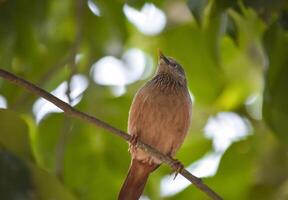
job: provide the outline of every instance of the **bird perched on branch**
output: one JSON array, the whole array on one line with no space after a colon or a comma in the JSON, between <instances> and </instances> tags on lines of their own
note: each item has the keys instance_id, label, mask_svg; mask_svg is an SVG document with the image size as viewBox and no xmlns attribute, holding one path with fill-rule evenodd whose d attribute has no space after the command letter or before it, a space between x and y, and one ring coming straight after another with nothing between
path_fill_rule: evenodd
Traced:
<instances>
[{"instance_id":1,"label":"bird perched on branch","mask_svg":"<svg viewBox=\"0 0 288 200\"><path fill-rule=\"evenodd\" d=\"M182 144L190 126L192 106L191 100L187 86L187 83L184 71L180 64L176 62L173 58L165 57L159 49L159 58L157 71L153 78L144 85L136 94L130 109L128 123L128 133L132 136L130 141L129 150L131 154L131 164L125 181L118 196L118 200L138 200L143 192L149 174L157 168L161 164L160 160L139 149L136 146L138 137L142 141L152 146L162 153L172 157Z\"/></svg>"}]
</instances>

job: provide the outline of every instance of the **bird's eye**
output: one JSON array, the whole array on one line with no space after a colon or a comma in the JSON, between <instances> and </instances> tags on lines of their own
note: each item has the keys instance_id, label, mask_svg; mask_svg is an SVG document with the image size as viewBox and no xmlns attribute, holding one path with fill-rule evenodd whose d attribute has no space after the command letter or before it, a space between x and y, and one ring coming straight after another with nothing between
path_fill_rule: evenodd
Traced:
<instances>
[{"instance_id":1,"label":"bird's eye","mask_svg":"<svg viewBox=\"0 0 288 200\"><path fill-rule=\"evenodd\" d=\"M178 67L177 66L177 64L175 63L171 63L171 66L174 68Z\"/></svg>"}]
</instances>

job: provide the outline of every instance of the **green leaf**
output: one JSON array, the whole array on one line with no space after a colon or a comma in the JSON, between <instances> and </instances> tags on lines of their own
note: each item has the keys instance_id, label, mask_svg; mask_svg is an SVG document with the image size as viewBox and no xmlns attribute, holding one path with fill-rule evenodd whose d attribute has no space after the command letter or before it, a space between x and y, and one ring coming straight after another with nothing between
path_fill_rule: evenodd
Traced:
<instances>
[{"instance_id":1,"label":"green leaf","mask_svg":"<svg viewBox=\"0 0 288 200\"><path fill-rule=\"evenodd\" d=\"M33 146L35 147L35 152L38 164L38 165L52 173L56 172L55 171L56 148L56 146L60 140L60 136L63 132L64 117L63 113L59 114L60 113L52 113L45 117L41 123L39 124L37 133L36 133Z\"/></svg>"},{"instance_id":2,"label":"green leaf","mask_svg":"<svg viewBox=\"0 0 288 200\"><path fill-rule=\"evenodd\" d=\"M0 189L1 199L15 199L28 200L33 199L32 196L31 192L33 189L33 184L30 176L30 172L29 168L23 160L7 151L2 149L0 149Z\"/></svg>"},{"instance_id":3,"label":"green leaf","mask_svg":"<svg viewBox=\"0 0 288 200\"><path fill-rule=\"evenodd\" d=\"M179 151L176 156L180 159L179 160L186 165L192 164L190 163L197 160L197 159L201 159L205 154L211 150L212 146L212 142L206 138L204 136L202 133L189 133L185 139L185 141L184 143L179 150Z\"/></svg>"},{"instance_id":4,"label":"green leaf","mask_svg":"<svg viewBox=\"0 0 288 200\"><path fill-rule=\"evenodd\" d=\"M189 87L194 95L197 102L206 104L214 101L221 92L223 88L224 84L224 78L219 67L218 52L214 50L217 49L218 38L215 35L211 36L216 32L212 31L213 28L209 29L214 33L209 33L208 28L204 30L200 30L200 29L191 24L187 24L187 25L169 29L163 35L161 39L161 45L165 54L170 55L178 60L184 68L188 79Z\"/></svg>"},{"instance_id":5,"label":"green leaf","mask_svg":"<svg viewBox=\"0 0 288 200\"><path fill-rule=\"evenodd\" d=\"M269 1L265 0L254 0L252 1L248 0L244 0L243 3L246 6L244 7L249 7L249 8L254 10L258 15L264 21L268 24L270 24L274 22L274 20L278 18L278 19L280 22L280 24L283 29L287 28L287 18L288 4L286 0ZM285 18L286 18L286 22L281 20L285 20Z\"/></svg>"},{"instance_id":6,"label":"green leaf","mask_svg":"<svg viewBox=\"0 0 288 200\"><path fill-rule=\"evenodd\" d=\"M33 199L42 200L54 199L57 200L76 200L61 184L54 176L49 174L35 165L27 162L15 155L5 150L0 149L0 189L1 199L14 200L14 199L29 200L35 200Z\"/></svg>"},{"instance_id":7,"label":"green leaf","mask_svg":"<svg viewBox=\"0 0 288 200\"><path fill-rule=\"evenodd\" d=\"M223 196L224 199L230 199L237 200L248 199L247 197L250 188L253 183L253 172L254 167L253 158L254 151L253 146L253 136L246 138L246 140L235 143L230 146L226 151L222 158L217 174L213 177L207 179L206 183L216 191Z\"/></svg>"},{"instance_id":8,"label":"green leaf","mask_svg":"<svg viewBox=\"0 0 288 200\"><path fill-rule=\"evenodd\" d=\"M59 200L76 200L76 198L65 188L63 186L57 179L56 177L50 174L44 170L36 166L37 165L30 164L29 166L31 171L31 175L33 180L33 187L37 196L37 199L42 200L52 199Z\"/></svg>"},{"instance_id":9,"label":"green leaf","mask_svg":"<svg viewBox=\"0 0 288 200\"><path fill-rule=\"evenodd\" d=\"M202 23L203 18L204 10L208 3L207 0L188 0L187 3L188 6L197 22L197 23L201 25Z\"/></svg>"},{"instance_id":10,"label":"green leaf","mask_svg":"<svg viewBox=\"0 0 288 200\"><path fill-rule=\"evenodd\" d=\"M227 23L226 32L229 37L236 43L234 44L238 44L237 38L238 38L239 31L236 25L234 20L233 19L229 14L227 18Z\"/></svg>"},{"instance_id":11,"label":"green leaf","mask_svg":"<svg viewBox=\"0 0 288 200\"><path fill-rule=\"evenodd\" d=\"M30 142L27 125L24 120L20 118L17 114L13 112L8 110L0 109L0 145L7 150L12 152L22 158L28 160L33 160L31 149Z\"/></svg>"},{"instance_id":12,"label":"green leaf","mask_svg":"<svg viewBox=\"0 0 288 200\"><path fill-rule=\"evenodd\" d=\"M288 29L288 8L285 10L281 12L283 13L281 13L279 18L279 22L282 28L287 31Z\"/></svg>"},{"instance_id":13,"label":"green leaf","mask_svg":"<svg viewBox=\"0 0 288 200\"><path fill-rule=\"evenodd\" d=\"M287 125L288 117L288 95L287 91L288 73L288 48L287 50L288 42L288 38L287 33L282 30L276 23L270 27L265 35L264 40L266 49L269 59L269 66L266 77L266 82L264 91L264 95L263 110L264 119L278 137L284 142L288 142L288 123Z\"/></svg>"},{"instance_id":14,"label":"green leaf","mask_svg":"<svg viewBox=\"0 0 288 200\"><path fill-rule=\"evenodd\" d=\"M225 87L223 91L217 100L217 105L220 110L229 110L234 109L242 105L247 99L251 94L260 93L262 92L263 83L262 82L263 77L262 68L255 66L255 62L244 52L237 46L235 44L230 38L226 36L221 41L221 49L220 47L221 55L221 63L222 71L226 76L226 83Z\"/></svg>"}]
</instances>

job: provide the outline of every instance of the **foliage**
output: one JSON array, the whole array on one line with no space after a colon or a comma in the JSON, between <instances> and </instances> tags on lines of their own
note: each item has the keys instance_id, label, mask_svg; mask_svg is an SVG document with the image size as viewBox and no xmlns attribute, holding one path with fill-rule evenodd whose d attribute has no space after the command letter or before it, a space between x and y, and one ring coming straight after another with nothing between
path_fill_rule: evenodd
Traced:
<instances>
[{"instance_id":1,"label":"foliage","mask_svg":"<svg viewBox=\"0 0 288 200\"><path fill-rule=\"evenodd\" d=\"M204 136L204 127L209 119L221 112L233 112L244 118L250 126L251 135L234 143L225 151L215 176L204 178L204 181L226 199L288 199L288 181L288 94L287 90L288 76L288 5L286 0L268 1L261 0L249 1L221 0L151 1L166 13L168 21L164 30L157 35L146 35L129 22L123 11L125 2L120 0L107 1L101 0L58 1L54 0L6 1L0 1L0 66L40 86L46 90L52 91L64 81L68 81L67 92L68 95L74 74L84 74L89 84L76 107L80 110L91 114L119 128L126 130L129 106L136 91L151 75L157 62L156 49L161 48L164 53L176 58L184 67L187 75L190 89L194 97L193 118L189 135L176 157L187 166L214 150L213 141ZM103 130L66 117L61 113L50 113L37 123L32 108L37 98L1 79L0 84L0 95L7 99L8 109L0 109L0 195L6 199L79 199L83 200L100 199L115 199L128 169L130 159L125 142ZM93 81L91 66L105 56L110 55L127 64L123 55L130 48L138 48L145 52L146 67L140 78L124 85L126 93L115 95L115 90L119 85L106 85ZM205 195L192 186L171 196L160 197L160 180L169 172L167 167L161 166L149 179L145 194L152 199L208 199ZM147 2L143 1L127 1L127 4L139 10ZM96 5L100 11L100 16L94 15L87 3ZM249 100L252 96L258 99L251 107ZM111 77L117 72L111 71ZM255 109L259 114L255 118Z\"/></svg>"}]
</instances>

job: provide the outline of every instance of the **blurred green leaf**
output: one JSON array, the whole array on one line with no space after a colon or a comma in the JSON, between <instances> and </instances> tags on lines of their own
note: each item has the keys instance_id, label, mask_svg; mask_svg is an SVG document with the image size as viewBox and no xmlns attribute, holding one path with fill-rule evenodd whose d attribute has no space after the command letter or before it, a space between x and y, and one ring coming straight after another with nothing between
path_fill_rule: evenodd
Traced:
<instances>
[{"instance_id":1,"label":"blurred green leaf","mask_svg":"<svg viewBox=\"0 0 288 200\"><path fill-rule=\"evenodd\" d=\"M137 9L141 9L145 3L148 3L147 1L143 0L123 0L124 3L126 3L131 6L136 8ZM157 6L159 7L160 6L164 4L162 3L166 1L162 0L152 0L148 2L150 3L152 3Z\"/></svg>"},{"instance_id":2,"label":"blurred green leaf","mask_svg":"<svg viewBox=\"0 0 288 200\"><path fill-rule=\"evenodd\" d=\"M30 171L33 181L33 187L35 191L37 198L37 199L42 200L52 199L59 200L76 200L76 198L66 189L63 186L57 179L56 177L52 175L41 169L35 165L31 164L29 164L29 165L31 172Z\"/></svg>"},{"instance_id":3,"label":"blurred green leaf","mask_svg":"<svg viewBox=\"0 0 288 200\"><path fill-rule=\"evenodd\" d=\"M217 106L221 109L227 110L234 109L242 105L247 99L251 94L260 93L262 92L262 78L263 80L262 70L260 66L256 66L255 63L246 52L244 52L228 37L224 37L221 42L221 64L223 72L225 75L227 83L221 94L217 100Z\"/></svg>"},{"instance_id":4,"label":"blurred green leaf","mask_svg":"<svg viewBox=\"0 0 288 200\"><path fill-rule=\"evenodd\" d=\"M0 109L0 145L9 151L10 151L17 155L23 159L28 160L33 160L33 155L32 157L30 142L27 125L24 120L20 118L17 114L9 110Z\"/></svg>"},{"instance_id":5,"label":"blurred green leaf","mask_svg":"<svg viewBox=\"0 0 288 200\"><path fill-rule=\"evenodd\" d=\"M57 179L46 172L42 170L32 163L28 163L24 161L20 158L9 152L1 149L0 152L0 190L1 198L4 199L15 200L13 199L30 200L36 199L43 200L51 199L60 200L74 200L75 198L68 192L64 188Z\"/></svg>"},{"instance_id":6,"label":"blurred green leaf","mask_svg":"<svg viewBox=\"0 0 288 200\"><path fill-rule=\"evenodd\" d=\"M60 139L60 136L63 132L64 117L63 114L58 114L52 113L45 117L39 126L37 132L35 136L34 143L35 151L38 163L41 167L53 173L55 172L56 149L56 147Z\"/></svg>"},{"instance_id":7,"label":"blurred green leaf","mask_svg":"<svg viewBox=\"0 0 288 200\"><path fill-rule=\"evenodd\" d=\"M188 79L189 87L198 102L203 103L209 103L213 102L220 93L223 88L224 84L223 75L219 67L217 59L217 55L213 53L215 49L211 50L210 46L213 46L212 41L208 39L209 34L208 32L202 33L204 32L193 25L189 24L184 26L173 28L164 33L161 41L161 45L165 54L170 55L178 59L185 69Z\"/></svg>"},{"instance_id":8,"label":"blurred green leaf","mask_svg":"<svg viewBox=\"0 0 288 200\"><path fill-rule=\"evenodd\" d=\"M212 146L212 142L204 137L202 133L191 133L186 137L185 141L187 141L187 142L183 144L183 145L177 154L177 158L179 158L183 164L184 162L185 164L186 165L192 164L191 163L192 161L196 161L197 159L201 159L205 154L211 150Z\"/></svg>"},{"instance_id":9,"label":"blurred green leaf","mask_svg":"<svg viewBox=\"0 0 288 200\"><path fill-rule=\"evenodd\" d=\"M249 136L246 140L242 141L232 144L222 157L220 165L216 175L212 178L207 179L206 182L209 185L216 191L227 199L233 199L237 200L248 199L247 194L253 182L254 176L254 165L255 165L253 161L254 151L252 143L253 136Z\"/></svg>"},{"instance_id":10,"label":"blurred green leaf","mask_svg":"<svg viewBox=\"0 0 288 200\"><path fill-rule=\"evenodd\" d=\"M287 31L288 29L288 7L287 5L287 9L281 12L283 13L280 14L279 21L279 22L282 28Z\"/></svg>"},{"instance_id":11,"label":"blurred green leaf","mask_svg":"<svg viewBox=\"0 0 288 200\"><path fill-rule=\"evenodd\" d=\"M279 18L282 12L284 12L288 10L288 4L286 0L277 0L273 1L261 0L255 0L251 1L247 0L244 0L243 3L244 5L253 9L265 22L269 24L274 21L275 18ZM285 27L285 25L283 24L284 26L282 27Z\"/></svg>"},{"instance_id":12,"label":"blurred green leaf","mask_svg":"<svg viewBox=\"0 0 288 200\"><path fill-rule=\"evenodd\" d=\"M227 23L226 32L229 37L231 37L232 40L237 44L238 44L237 37L238 39L238 33L239 35L238 31L239 31L236 25L234 20L233 19L229 14L227 17Z\"/></svg>"},{"instance_id":13,"label":"blurred green leaf","mask_svg":"<svg viewBox=\"0 0 288 200\"><path fill-rule=\"evenodd\" d=\"M16 156L1 148L0 151L0 190L1 198L3 199L12 200L16 199L27 200L32 200L33 198L33 193L30 192L33 190L33 185L29 168L23 160Z\"/></svg>"},{"instance_id":14,"label":"blurred green leaf","mask_svg":"<svg viewBox=\"0 0 288 200\"><path fill-rule=\"evenodd\" d=\"M197 22L199 23L197 24L202 24L203 14L204 14L204 10L208 2L206 1L208 0L188 0L187 3L188 6Z\"/></svg>"},{"instance_id":15,"label":"blurred green leaf","mask_svg":"<svg viewBox=\"0 0 288 200\"><path fill-rule=\"evenodd\" d=\"M267 123L273 130L276 135L284 142L288 142L288 126L287 122L288 118L288 104L287 106L288 98L287 88L288 76L288 52L287 48L288 44L288 36L277 24L273 24L269 29L265 35L264 40L266 49L269 59L269 66L266 77L266 82L265 86L264 95L263 110L264 118Z\"/></svg>"}]
</instances>

